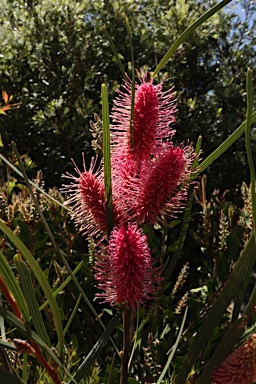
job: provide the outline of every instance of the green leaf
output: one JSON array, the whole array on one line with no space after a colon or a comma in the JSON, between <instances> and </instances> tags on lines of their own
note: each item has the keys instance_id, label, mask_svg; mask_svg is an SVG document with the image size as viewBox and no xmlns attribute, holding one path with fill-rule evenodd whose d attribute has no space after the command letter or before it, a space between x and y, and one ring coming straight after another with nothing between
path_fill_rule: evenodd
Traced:
<instances>
[{"instance_id":1,"label":"green leaf","mask_svg":"<svg viewBox=\"0 0 256 384\"><path fill-rule=\"evenodd\" d=\"M66 210L70 210L67 206L62 204L62 203L55 199L50 195L48 194L36 184L30 180L29 181L30 185L31 185L38 190L38 191L46 196L55 203L59 205ZM0 158L12 169L20 176L23 178L24 178L24 175L11 163L1 154L0 153Z\"/></svg>"},{"instance_id":2,"label":"green leaf","mask_svg":"<svg viewBox=\"0 0 256 384\"><path fill-rule=\"evenodd\" d=\"M63 331L61 319L59 311L56 300L54 298L52 293L51 288L43 272L38 263L25 245L16 235L1 219L0 222L0 228L5 234L13 243L27 261L32 270L36 277L45 295L49 302L52 313L56 331L58 336L58 340L60 348L60 355L62 355L64 344Z\"/></svg>"},{"instance_id":3,"label":"green leaf","mask_svg":"<svg viewBox=\"0 0 256 384\"><path fill-rule=\"evenodd\" d=\"M101 92L102 102L102 111L103 133L103 148L104 170L104 185L105 189L106 211L106 215L107 231L109 235L113 228L114 224L114 219L112 201L112 193L111 170L111 166L110 143L110 133L109 112L108 95L107 90L105 84L102 84Z\"/></svg>"},{"instance_id":4,"label":"green leaf","mask_svg":"<svg viewBox=\"0 0 256 384\"><path fill-rule=\"evenodd\" d=\"M19 309L25 321L29 323L30 319L30 318L26 301L21 289L15 276L6 259L3 255L1 251L0 254L0 274L3 280L3 281L8 289L13 295Z\"/></svg>"},{"instance_id":5,"label":"green leaf","mask_svg":"<svg viewBox=\"0 0 256 384\"><path fill-rule=\"evenodd\" d=\"M181 44L187 39L189 35L193 32L202 24L207 20L213 15L230 2L233 0L223 0L204 14L199 18L183 32L180 36L174 43L160 62L156 68L153 74L153 77L155 77L170 58Z\"/></svg>"},{"instance_id":6,"label":"green leaf","mask_svg":"<svg viewBox=\"0 0 256 384\"><path fill-rule=\"evenodd\" d=\"M224 153L242 136L245 131L245 129L246 121L245 121L214 151L199 165L198 172L196 173L201 173L223 154ZM256 120L256 111L252 113L251 119L251 123L255 122Z\"/></svg>"},{"instance_id":7,"label":"green leaf","mask_svg":"<svg viewBox=\"0 0 256 384\"><path fill-rule=\"evenodd\" d=\"M45 342L48 347L51 347L51 343L41 314L39 308L39 307L33 286L30 274L25 264L18 255L14 259L14 261L19 273L21 285L23 290L24 295L26 299L29 310L32 320L32 322L39 337Z\"/></svg>"},{"instance_id":8,"label":"green leaf","mask_svg":"<svg viewBox=\"0 0 256 384\"><path fill-rule=\"evenodd\" d=\"M171 352L169 356L166 364L157 382L157 384L161 384L164 377L170 365L174 355L178 347L179 342L183 331L187 315L188 311L188 307L187 306L183 317L182 323L180 327L178 335L174 345L173 346Z\"/></svg>"},{"instance_id":9,"label":"green leaf","mask_svg":"<svg viewBox=\"0 0 256 384\"><path fill-rule=\"evenodd\" d=\"M214 368L222 363L222 362L232 349L239 340L243 334L245 329L245 317L242 317L233 323L228 329L225 333L214 352L210 359L204 368L202 374L198 380L196 384L205 384L209 382Z\"/></svg>"},{"instance_id":10,"label":"green leaf","mask_svg":"<svg viewBox=\"0 0 256 384\"><path fill-rule=\"evenodd\" d=\"M117 51L114 43L112 39L108 33L106 29L103 29L103 31L108 40L115 57L119 67L122 74L123 78L126 78L126 76L124 68L119 57L119 55Z\"/></svg>"},{"instance_id":11,"label":"green leaf","mask_svg":"<svg viewBox=\"0 0 256 384\"><path fill-rule=\"evenodd\" d=\"M246 80L247 102L246 127L245 125L245 138L247 157L250 171L251 185L251 196L252 208L252 212L254 227L254 233L256 238L256 204L255 181L255 171L253 162L253 158L251 146L251 125L252 119L253 97L253 90L252 92L253 87L252 83L253 75L252 71L248 68Z\"/></svg>"},{"instance_id":12,"label":"green leaf","mask_svg":"<svg viewBox=\"0 0 256 384\"><path fill-rule=\"evenodd\" d=\"M111 334L114 330L119 320L119 313L117 312L114 316L101 336L83 362L78 369L74 377L74 379L78 382L80 382L86 375L89 371L90 368L94 362L100 355L102 349L106 343L109 338Z\"/></svg>"},{"instance_id":13,"label":"green leaf","mask_svg":"<svg viewBox=\"0 0 256 384\"><path fill-rule=\"evenodd\" d=\"M255 239L253 234L248 241L227 281L216 300L209 311L197 334L196 334L184 359L176 380L176 384L184 384L190 371L198 358L200 351L204 348L208 341L208 340L214 329L219 323L227 307L240 288L244 275L246 275L248 266L255 260Z\"/></svg>"}]
</instances>

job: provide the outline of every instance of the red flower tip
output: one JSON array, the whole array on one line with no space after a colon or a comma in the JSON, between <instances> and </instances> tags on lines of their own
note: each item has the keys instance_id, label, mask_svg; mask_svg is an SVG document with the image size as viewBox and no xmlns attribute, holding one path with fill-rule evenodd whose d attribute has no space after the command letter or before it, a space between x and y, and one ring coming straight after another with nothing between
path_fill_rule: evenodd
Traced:
<instances>
[{"instance_id":1,"label":"red flower tip","mask_svg":"<svg viewBox=\"0 0 256 384\"><path fill-rule=\"evenodd\" d=\"M87 171L84 163L84 172L81 172L75 164L75 169L79 176L80 177L73 176L69 174L63 176L74 181L63 188L63 191L69 193L70 197L66 202L67 205L74 205L72 209L72 217L78 227L80 227L81 232L86 233L88 237L101 233L105 233L106 229L106 213L105 202L104 185L100 171L93 173L95 163L93 159L89 171Z\"/></svg>"},{"instance_id":2,"label":"red flower tip","mask_svg":"<svg viewBox=\"0 0 256 384\"><path fill-rule=\"evenodd\" d=\"M156 291L155 284L157 280L157 275L158 269L152 267L151 253L147 242L147 238L137 226L128 224L128 226L123 225L119 227L115 227L109 239L109 243L107 249L107 255L105 255L97 262L97 268L96 279L100 282L99 287L106 293L97 295L103 298L112 305L124 303L135 309L146 300L149 299L150 295Z\"/></svg>"}]
</instances>

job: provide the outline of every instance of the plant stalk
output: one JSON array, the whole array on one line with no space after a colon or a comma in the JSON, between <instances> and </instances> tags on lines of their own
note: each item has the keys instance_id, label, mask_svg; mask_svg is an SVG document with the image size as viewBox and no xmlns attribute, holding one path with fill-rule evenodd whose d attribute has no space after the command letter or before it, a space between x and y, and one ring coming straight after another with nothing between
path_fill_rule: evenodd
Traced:
<instances>
[{"instance_id":1,"label":"plant stalk","mask_svg":"<svg viewBox=\"0 0 256 384\"><path fill-rule=\"evenodd\" d=\"M120 384L128 384L128 370L129 354L131 338L130 330L131 328L131 317L132 309L130 308L125 307L124 309L123 316L123 350L121 364L121 371Z\"/></svg>"}]
</instances>

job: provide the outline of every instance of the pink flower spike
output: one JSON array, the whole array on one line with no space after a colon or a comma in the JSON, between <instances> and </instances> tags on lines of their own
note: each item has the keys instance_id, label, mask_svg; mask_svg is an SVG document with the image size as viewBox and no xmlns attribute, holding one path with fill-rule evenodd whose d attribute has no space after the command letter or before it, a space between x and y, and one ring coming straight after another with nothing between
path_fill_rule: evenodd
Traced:
<instances>
[{"instance_id":1,"label":"pink flower spike","mask_svg":"<svg viewBox=\"0 0 256 384\"><path fill-rule=\"evenodd\" d=\"M158 270L152 267L151 255L149 247L147 243L147 238L137 226L128 224L128 226L123 225L119 227L115 227L109 239L109 244L107 250L107 255L103 255L102 259L98 260L97 267L96 279L100 282L99 287L105 291L105 293L97 295L103 298L112 305L124 303L135 310L137 307L150 297L150 295L156 291L155 284L157 280L156 273Z\"/></svg>"},{"instance_id":2,"label":"pink flower spike","mask_svg":"<svg viewBox=\"0 0 256 384\"><path fill-rule=\"evenodd\" d=\"M97 173L93 173L95 166L95 162L93 158L91 164L89 171L86 171L85 162L84 165L84 172L81 172L75 164L75 169L79 176L77 177L69 174L63 176L74 181L70 184L61 189L71 195L66 202L67 205L74 205L72 209L72 217L82 233L86 233L88 237L90 237L101 233L105 234L106 230L106 218L105 199L103 178L99 169Z\"/></svg>"},{"instance_id":3,"label":"pink flower spike","mask_svg":"<svg viewBox=\"0 0 256 384\"><path fill-rule=\"evenodd\" d=\"M140 163L144 160L149 160L151 155L156 155L158 146L161 145L163 140L170 140L175 132L170 129L170 124L175 121L175 115L176 110L173 89L162 93L163 82L154 86L152 78L148 83L146 74L142 76L141 84L135 84L135 92L134 115L133 125L134 131L134 156L136 161ZM132 87L131 80L129 79L123 85L123 91L118 90L118 97L114 100L114 104L112 116L114 124L112 126L112 141L118 144L125 139L128 144L130 143L130 125L131 109Z\"/></svg>"},{"instance_id":4,"label":"pink flower spike","mask_svg":"<svg viewBox=\"0 0 256 384\"><path fill-rule=\"evenodd\" d=\"M182 180L188 178L188 173L186 169L186 162L184 149L177 147L177 148L170 146L166 151L166 152L157 158L151 164L146 166L143 173L141 171L141 187L138 192L136 204L134 210L134 215L138 223L141 223L149 221L155 223L158 215L165 214L170 215L170 211L173 206L177 211L181 203L182 197L178 191L178 187Z\"/></svg>"}]
</instances>

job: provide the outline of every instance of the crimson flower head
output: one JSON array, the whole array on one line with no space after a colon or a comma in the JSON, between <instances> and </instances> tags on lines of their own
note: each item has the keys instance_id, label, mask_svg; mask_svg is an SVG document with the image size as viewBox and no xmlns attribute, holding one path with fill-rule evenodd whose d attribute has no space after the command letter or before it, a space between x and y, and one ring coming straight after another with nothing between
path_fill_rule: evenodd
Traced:
<instances>
[{"instance_id":1,"label":"crimson flower head","mask_svg":"<svg viewBox=\"0 0 256 384\"><path fill-rule=\"evenodd\" d=\"M174 94L171 89L166 92L162 92L163 83L153 85L153 79L147 82L147 74L142 75L141 84L135 83L135 90L134 114L133 123L133 136L134 146L133 150L135 160L139 163L145 160L149 160L151 156L157 153L159 145L161 146L162 140L166 139L170 140L174 133L170 126L175 120L175 115L176 109L175 105ZM126 142L130 143L130 124L131 112L132 84L129 78L123 85L123 90L118 90L118 96L114 101L114 106L112 112L113 123L112 130L112 140L118 144Z\"/></svg>"},{"instance_id":2,"label":"crimson flower head","mask_svg":"<svg viewBox=\"0 0 256 384\"><path fill-rule=\"evenodd\" d=\"M147 237L136 225L128 224L127 226L123 225L114 229L109 239L107 251L97 263L97 268L96 279L100 282L99 287L105 291L98 296L105 298L104 302L110 302L111 305L124 303L135 309L152 295L156 290L155 286L157 269L153 268L151 254L147 241Z\"/></svg>"},{"instance_id":3,"label":"crimson flower head","mask_svg":"<svg viewBox=\"0 0 256 384\"><path fill-rule=\"evenodd\" d=\"M89 237L100 234L106 234L106 215L105 198L103 176L100 169L94 174L95 162L93 158L91 164L89 171L86 171L85 162L84 163L84 170L82 173L75 164L75 169L78 175L77 177L69 174L63 176L72 180L70 184L63 188L63 192L68 192L70 196L66 203L68 205L73 205L72 212L72 217L82 233L84 233Z\"/></svg>"}]
</instances>

